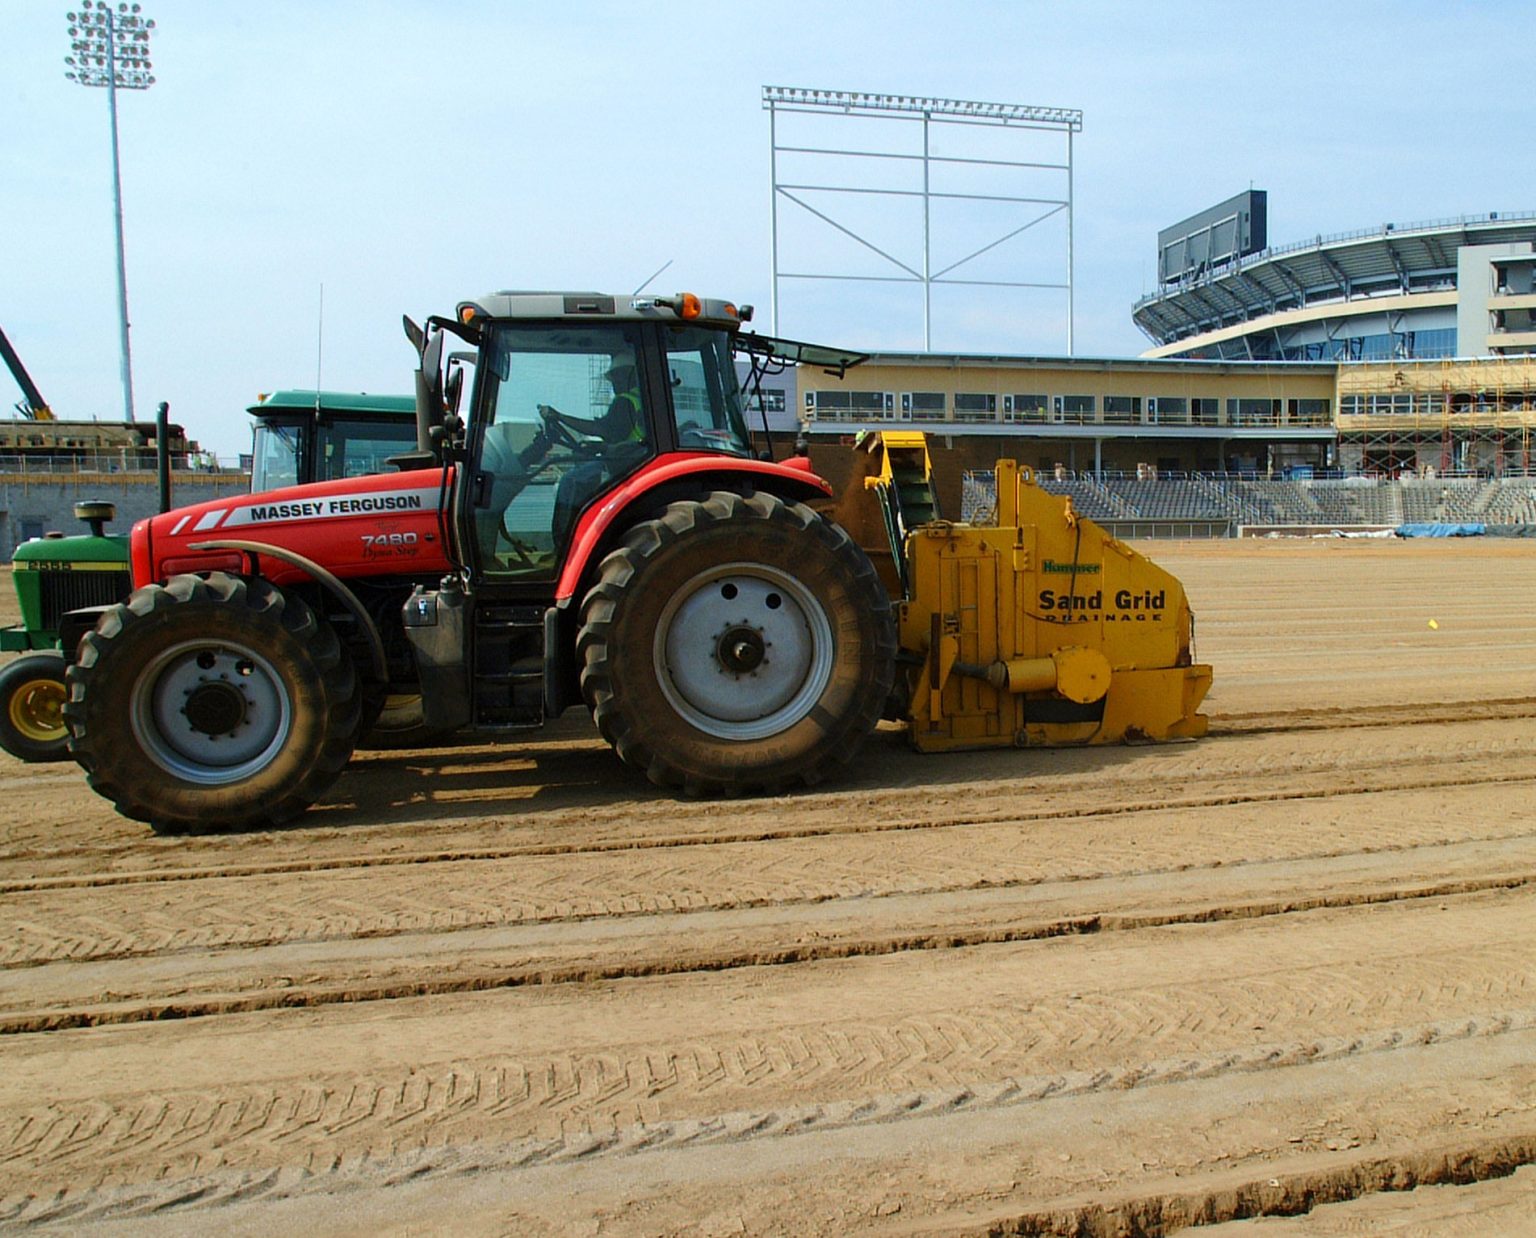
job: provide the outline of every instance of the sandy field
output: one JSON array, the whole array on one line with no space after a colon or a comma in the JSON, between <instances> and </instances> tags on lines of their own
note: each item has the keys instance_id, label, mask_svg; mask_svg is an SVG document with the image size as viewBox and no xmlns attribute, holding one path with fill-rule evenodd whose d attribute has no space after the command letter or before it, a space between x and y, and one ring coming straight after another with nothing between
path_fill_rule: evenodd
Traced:
<instances>
[{"instance_id":1,"label":"sandy field","mask_svg":"<svg viewBox=\"0 0 1536 1238\"><path fill-rule=\"evenodd\" d=\"M1185 580L1197 615L1198 656L1215 667L1209 739L1170 746L916 756L894 726L876 735L847 779L813 793L761 801L676 801L624 770L577 713L523 743L360 756L321 806L284 831L160 839L91 794L74 764L27 766L0 755L0 1228L50 1224L72 1233L1157 1235L1197 1223L1220 1235L1536 1233L1536 542L1332 542L1164 543L1143 548ZM0 619L15 620L10 579L0 575Z\"/></svg>"}]
</instances>

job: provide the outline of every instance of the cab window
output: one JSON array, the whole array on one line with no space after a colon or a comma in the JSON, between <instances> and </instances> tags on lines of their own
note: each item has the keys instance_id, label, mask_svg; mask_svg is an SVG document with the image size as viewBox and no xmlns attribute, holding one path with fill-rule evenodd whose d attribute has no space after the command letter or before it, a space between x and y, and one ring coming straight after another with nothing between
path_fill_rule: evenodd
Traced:
<instances>
[{"instance_id":1,"label":"cab window","mask_svg":"<svg viewBox=\"0 0 1536 1238\"><path fill-rule=\"evenodd\" d=\"M253 451L251 489L254 494L298 484L299 468L305 431L301 424L264 419L255 425Z\"/></svg>"},{"instance_id":2,"label":"cab window","mask_svg":"<svg viewBox=\"0 0 1536 1238\"><path fill-rule=\"evenodd\" d=\"M388 460L412 449L416 441L415 416L400 416L386 420L354 418L336 418L329 421L322 431L318 481L354 477L392 471Z\"/></svg>"},{"instance_id":3,"label":"cab window","mask_svg":"<svg viewBox=\"0 0 1536 1238\"><path fill-rule=\"evenodd\" d=\"M678 449L721 452L748 457L752 452L742 413L742 395L736 376L727 336L719 331L696 328L669 328L665 336L668 373Z\"/></svg>"},{"instance_id":4,"label":"cab window","mask_svg":"<svg viewBox=\"0 0 1536 1238\"><path fill-rule=\"evenodd\" d=\"M495 329L487 345L477 438L479 467L472 516L480 562L485 573L531 580L553 578L583 508L654 455L644 391L641 333L633 324Z\"/></svg>"}]
</instances>

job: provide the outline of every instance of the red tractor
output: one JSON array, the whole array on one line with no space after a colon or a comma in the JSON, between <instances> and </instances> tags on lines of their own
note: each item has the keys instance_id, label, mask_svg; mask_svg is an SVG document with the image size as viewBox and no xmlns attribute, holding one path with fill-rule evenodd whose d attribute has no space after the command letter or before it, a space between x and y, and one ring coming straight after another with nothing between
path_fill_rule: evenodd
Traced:
<instances>
[{"instance_id":1,"label":"red tractor","mask_svg":"<svg viewBox=\"0 0 1536 1238\"><path fill-rule=\"evenodd\" d=\"M841 373L861 356L742 332L751 309L685 294L670 298L499 292L407 331L417 349L417 446L388 474L323 482L178 509L136 524L130 537L134 592L125 604L68 615L61 635L76 657L68 672L70 747L95 789L126 815L164 829L275 824L303 812L336 778L389 696L420 692L427 727L502 734L532 727L582 701L620 757L658 784L690 794L746 794L815 781L848 759L880 717L891 690L897 641L890 601L868 559L842 530L805 505L831 493L803 459L776 464L753 449L734 357L750 359L749 385L770 367L811 362ZM472 350L453 353L441 377L448 334ZM475 374L460 416L467 367Z\"/></svg>"}]
</instances>

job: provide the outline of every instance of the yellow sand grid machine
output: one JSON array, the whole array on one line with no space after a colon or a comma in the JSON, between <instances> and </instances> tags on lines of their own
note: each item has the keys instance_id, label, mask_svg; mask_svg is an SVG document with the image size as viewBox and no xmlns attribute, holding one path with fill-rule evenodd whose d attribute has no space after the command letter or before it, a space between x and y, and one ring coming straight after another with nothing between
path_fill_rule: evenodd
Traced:
<instances>
[{"instance_id":1,"label":"yellow sand grid machine","mask_svg":"<svg viewBox=\"0 0 1536 1238\"><path fill-rule=\"evenodd\" d=\"M998 746L1069 746L1198 738L1206 733L1207 719L1198 710L1211 684L1212 668L1194 661L1193 618L1183 587L1176 578L1075 510L1070 496L1049 494L1028 470L1007 459L996 463L994 507L968 524L938 519L925 434L884 431L858 443L855 473L833 515L869 553L897 603L900 656L907 674L897 682L912 744L923 752Z\"/></svg>"}]
</instances>

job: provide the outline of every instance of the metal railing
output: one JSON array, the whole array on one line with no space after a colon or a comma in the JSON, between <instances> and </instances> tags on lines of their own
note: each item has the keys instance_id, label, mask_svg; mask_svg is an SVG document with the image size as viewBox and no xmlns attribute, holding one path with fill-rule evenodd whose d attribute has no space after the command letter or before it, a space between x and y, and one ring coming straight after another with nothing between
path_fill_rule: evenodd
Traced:
<instances>
[{"instance_id":1,"label":"metal railing","mask_svg":"<svg viewBox=\"0 0 1536 1238\"><path fill-rule=\"evenodd\" d=\"M152 454L144 456L118 452L78 453L0 453L0 474L49 477L89 474L94 475L110 474L155 479L157 466ZM197 455L172 457L173 474L202 476L233 475L248 476L250 469L246 462L237 457L218 458L205 452Z\"/></svg>"},{"instance_id":2,"label":"metal railing","mask_svg":"<svg viewBox=\"0 0 1536 1238\"><path fill-rule=\"evenodd\" d=\"M993 425L1010 427L1067 426L1119 428L1141 426L1157 426L1195 429L1248 428L1290 428L1327 429L1334 426L1331 413L1260 413L1242 412L1230 415L1224 409L1214 414L1194 414L1187 412L1106 413L1101 410L1036 413L964 413L959 415L926 410L904 413L834 409L817 409L814 423L848 424L920 422L927 426L938 424L965 425Z\"/></svg>"}]
</instances>

